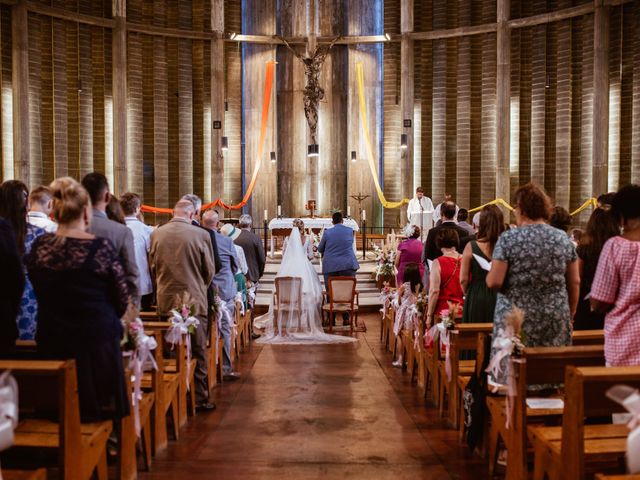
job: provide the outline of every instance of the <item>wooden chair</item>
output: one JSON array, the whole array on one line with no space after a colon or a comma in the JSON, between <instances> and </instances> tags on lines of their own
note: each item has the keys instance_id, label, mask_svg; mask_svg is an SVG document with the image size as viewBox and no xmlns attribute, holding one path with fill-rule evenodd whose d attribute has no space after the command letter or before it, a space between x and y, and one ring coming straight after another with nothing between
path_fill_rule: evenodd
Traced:
<instances>
[{"instance_id":1,"label":"wooden chair","mask_svg":"<svg viewBox=\"0 0 640 480\"><path fill-rule=\"evenodd\" d=\"M359 295L356 289L357 281L356 277L340 276L336 276L328 278L327 295L327 303L322 306L322 311L329 314L329 330L331 333L333 326L334 313L349 313L350 329L352 333L357 324L359 305Z\"/></svg>"},{"instance_id":2,"label":"wooden chair","mask_svg":"<svg viewBox=\"0 0 640 480\"><path fill-rule=\"evenodd\" d=\"M550 384L561 384L564 379L564 368L571 365L585 366L604 365L604 347L596 345L549 347L525 348L523 355L516 364L514 361L516 388L516 395L512 415L512 424L508 430L506 426L506 400L504 396L488 396L486 401L491 421L489 433L489 475L493 476L498 450L498 440L500 436L503 440L507 451L507 463L506 476L507 480L527 478L527 424L538 419L547 421L559 418L563 409L532 408L527 405L527 397L535 397L535 393L528 394L529 385Z\"/></svg>"},{"instance_id":3,"label":"wooden chair","mask_svg":"<svg viewBox=\"0 0 640 480\"><path fill-rule=\"evenodd\" d=\"M302 279L299 277L280 277L275 279L274 308L274 314L273 318L274 326L274 332L279 332L286 335L286 328L279 324L281 320L281 316L286 316L297 315L299 324L297 325L300 327L302 307Z\"/></svg>"},{"instance_id":4,"label":"wooden chair","mask_svg":"<svg viewBox=\"0 0 640 480\"><path fill-rule=\"evenodd\" d=\"M442 416L444 409L442 400L446 392L448 397L447 416L450 423L456 428L458 427L458 413L461 407L461 403L462 393L470 376L477 369L476 360L460 360L460 353L463 351L475 351L478 344L478 335L482 333L490 333L493 328L493 323L474 323L462 324L456 324L456 329L450 332L450 353L451 379L447 381L444 361L439 361L439 375L442 379L440 389L441 393L440 400L440 415ZM461 389L458 380L459 376L467 379Z\"/></svg>"},{"instance_id":5,"label":"wooden chair","mask_svg":"<svg viewBox=\"0 0 640 480\"><path fill-rule=\"evenodd\" d=\"M574 479L585 479L586 467L593 463L618 462L624 458L629 431L626 424L584 424L585 417L601 417L626 411L623 407L608 399L605 394L610 387L620 384L640 388L640 366L626 367L580 367L568 366L565 375L565 404L561 427L529 426L528 431L535 450L534 479L543 479L546 473L550 480L569 478Z\"/></svg>"},{"instance_id":6,"label":"wooden chair","mask_svg":"<svg viewBox=\"0 0 640 480\"><path fill-rule=\"evenodd\" d=\"M112 430L112 422L108 421L81 424L75 360L54 361L38 360L0 360L0 371L10 369L19 386L19 399L20 421L15 431L15 448L36 449L51 449L58 450L59 466L64 480L86 480L96 473L99 480L107 480L106 442ZM57 421L42 419L51 413ZM12 455L10 449L3 455ZM43 392L50 393L43 396Z\"/></svg>"}]
</instances>

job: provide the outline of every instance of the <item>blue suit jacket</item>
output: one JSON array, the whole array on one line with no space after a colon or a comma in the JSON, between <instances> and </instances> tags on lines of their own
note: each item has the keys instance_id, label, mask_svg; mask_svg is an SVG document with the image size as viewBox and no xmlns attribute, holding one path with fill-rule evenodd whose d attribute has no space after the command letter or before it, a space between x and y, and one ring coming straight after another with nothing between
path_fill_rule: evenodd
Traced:
<instances>
[{"instance_id":1,"label":"blue suit jacket","mask_svg":"<svg viewBox=\"0 0 640 480\"><path fill-rule=\"evenodd\" d=\"M318 248L319 252L323 255L322 263L323 273L327 273L353 269L353 270L360 269L353 248L353 230L341 224L336 224L331 228L325 230Z\"/></svg>"}]
</instances>

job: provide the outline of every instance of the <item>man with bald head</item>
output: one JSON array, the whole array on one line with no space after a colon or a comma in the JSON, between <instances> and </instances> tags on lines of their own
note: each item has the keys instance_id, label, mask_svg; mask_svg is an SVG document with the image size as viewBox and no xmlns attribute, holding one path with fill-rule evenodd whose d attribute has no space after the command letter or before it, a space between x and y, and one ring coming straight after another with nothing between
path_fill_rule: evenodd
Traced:
<instances>
[{"instance_id":1,"label":"man with bald head","mask_svg":"<svg viewBox=\"0 0 640 480\"><path fill-rule=\"evenodd\" d=\"M195 315L200 323L192 340L192 356L198 361L195 373L196 399L198 409L211 410L216 406L209 402L209 388L207 380L207 355L206 351L208 322L208 312L207 291L215 273L211 241L207 231L191 224L196 209L189 200L181 200L174 206L173 217L170 222L155 230L151 235L151 242L149 254L149 266L152 278L156 286L158 315L169 318L171 310L177 306L184 293L188 293L195 308Z\"/></svg>"},{"instance_id":2,"label":"man with bald head","mask_svg":"<svg viewBox=\"0 0 640 480\"><path fill-rule=\"evenodd\" d=\"M219 223L219 214L214 210L207 210L202 216L201 226L208 231L217 244L220 269L216 271L213 281L213 286L217 294L225 304L229 312L229 317L222 315L220 330L224 343L223 352L223 366L224 380L235 380L239 378L239 374L233 371L231 355L231 332L234 316L237 289L234 274L239 263L233 241L217 231Z\"/></svg>"}]
</instances>

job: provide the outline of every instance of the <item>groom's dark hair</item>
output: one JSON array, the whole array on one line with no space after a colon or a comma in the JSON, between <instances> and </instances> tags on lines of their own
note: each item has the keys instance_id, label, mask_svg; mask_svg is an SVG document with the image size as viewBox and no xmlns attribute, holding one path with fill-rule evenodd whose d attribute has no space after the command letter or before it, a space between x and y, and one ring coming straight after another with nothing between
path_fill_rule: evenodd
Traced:
<instances>
[{"instance_id":1,"label":"groom's dark hair","mask_svg":"<svg viewBox=\"0 0 640 480\"><path fill-rule=\"evenodd\" d=\"M332 216L332 223L335 225L343 222L343 216L341 212L339 211L335 212L334 212Z\"/></svg>"}]
</instances>

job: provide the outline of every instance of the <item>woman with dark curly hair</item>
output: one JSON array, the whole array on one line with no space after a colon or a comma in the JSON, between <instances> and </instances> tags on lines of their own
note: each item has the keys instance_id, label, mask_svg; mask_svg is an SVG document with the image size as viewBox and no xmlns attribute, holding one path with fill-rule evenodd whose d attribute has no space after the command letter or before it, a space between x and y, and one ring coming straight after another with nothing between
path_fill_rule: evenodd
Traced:
<instances>
[{"instance_id":1,"label":"woman with dark curly hair","mask_svg":"<svg viewBox=\"0 0 640 480\"><path fill-rule=\"evenodd\" d=\"M611 212L618 221L623 230L622 235L613 237L606 241L600 255L590 295L591 305L594 310L605 314L604 332L605 336L605 357L607 364L613 366L640 365L640 288L640 185L628 185L620 189L612 200Z\"/></svg>"},{"instance_id":2,"label":"woman with dark curly hair","mask_svg":"<svg viewBox=\"0 0 640 480\"><path fill-rule=\"evenodd\" d=\"M571 344L571 322L577 307L579 291L579 277L576 251L569 237L563 232L547 224L551 213L550 199L542 189L534 184L529 183L519 188L515 193L515 216L518 227L505 232L498 239L493 252L491 267L486 279L487 287L498 291L494 317L493 335L495 339L500 329L505 329L505 318L516 306L524 311L523 331L526 336L526 346L563 346ZM489 380L502 384L506 384L506 378L502 375ZM492 348L491 356L495 355L496 349Z\"/></svg>"},{"instance_id":3,"label":"woman with dark curly hair","mask_svg":"<svg viewBox=\"0 0 640 480\"><path fill-rule=\"evenodd\" d=\"M607 240L620 234L620 230L618 222L610 212L602 208L595 208L587 224L586 229L580 240L577 249L581 282L578 308L574 320L574 329L579 330L602 329L604 325L604 313L592 311L590 305L589 296L601 252Z\"/></svg>"},{"instance_id":4,"label":"woman with dark curly hair","mask_svg":"<svg viewBox=\"0 0 640 480\"><path fill-rule=\"evenodd\" d=\"M15 234L19 251L24 261L24 257L29 254L32 245L36 238L44 234L45 230L27 222L28 202L28 189L23 182L16 180L5 181L0 186L0 216L6 219L11 225ZM16 320L19 338L23 340L31 340L35 338L38 306L35 294L26 269L23 268L25 279L24 287L19 312Z\"/></svg>"}]
</instances>

